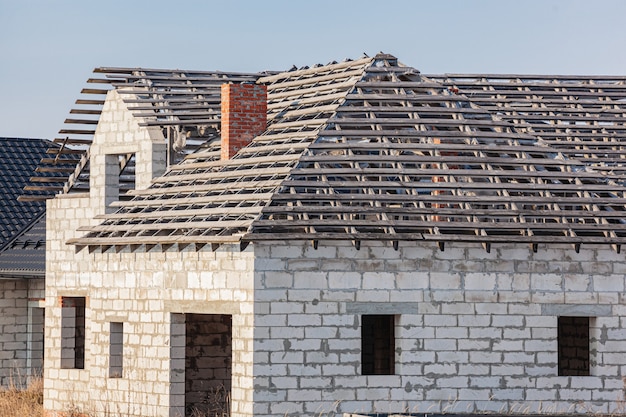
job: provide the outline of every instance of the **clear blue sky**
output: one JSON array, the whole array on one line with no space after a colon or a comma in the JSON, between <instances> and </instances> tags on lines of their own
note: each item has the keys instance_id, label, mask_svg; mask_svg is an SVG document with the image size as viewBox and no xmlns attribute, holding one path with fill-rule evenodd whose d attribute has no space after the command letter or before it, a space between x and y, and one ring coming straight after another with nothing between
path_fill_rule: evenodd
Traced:
<instances>
[{"instance_id":1,"label":"clear blue sky","mask_svg":"<svg viewBox=\"0 0 626 417\"><path fill-rule=\"evenodd\" d=\"M295 65L302 66L375 54L380 51L393 54L402 62L426 73L451 72L595 74L626 74L626 1L622 0L355 0L249 0L245 1L141 0L0 0L0 136L54 138L94 67L113 66L239 71L283 70Z\"/></svg>"}]
</instances>

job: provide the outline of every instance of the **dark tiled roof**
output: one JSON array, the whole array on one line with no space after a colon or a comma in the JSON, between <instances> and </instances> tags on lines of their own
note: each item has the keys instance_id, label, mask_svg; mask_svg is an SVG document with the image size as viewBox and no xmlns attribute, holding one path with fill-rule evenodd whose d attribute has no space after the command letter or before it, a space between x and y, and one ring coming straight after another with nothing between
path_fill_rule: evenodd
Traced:
<instances>
[{"instance_id":1,"label":"dark tiled roof","mask_svg":"<svg viewBox=\"0 0 626 417\"><path fill-rule=\"evenodd\" d=\"M22 190L33 174L40 160L45 154L50 145L50 141L39 139L0 138L0 191L2 198L0 198L0 249L36 217L45 210L45 204L40 202L18 201L18 197L22 194Z\"/></svg>"},{"instance_id":2,"label":"dark tiled roof","mask_svg":"<svg viewBox=\"0 0 626 417\"><path fill-rule=\"evenodd\" d=\"M45 242L45 203L38 201L18 201L18 197L22 194L22 189L29 181L42 157L44 157L51 143L44 139L0 138L0 190L2 197L0 201L0 275L5 276L8 270L18 270L24 268L41 272L45 270L43 245ZM40 242L39 246L26 244L23 249L28 248L29 253L22 253L17 246L12 246L14 242L25 242L27 241ZM43 227L33 227L33 223L43 218ZM35 255L29 252L37 246Z\"/></svg>"},{"instance_id":3,"label":"dark tiled roof","mask_svg":"<svg viewBox=\"0 0 626 417\"><path fill-rule=\"evenodd\" d=\"M38 217L18 235L15 239L8 243L0 253L0 278L19 278L44 277L45 273L45 251L46 221L45 212Z\"/></svg>"}]
</instances>

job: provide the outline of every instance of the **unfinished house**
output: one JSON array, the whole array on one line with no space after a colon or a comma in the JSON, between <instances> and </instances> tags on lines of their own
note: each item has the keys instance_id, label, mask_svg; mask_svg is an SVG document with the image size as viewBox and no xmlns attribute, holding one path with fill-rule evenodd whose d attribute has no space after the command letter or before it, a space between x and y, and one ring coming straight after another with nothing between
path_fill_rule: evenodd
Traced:
<instances>
[{"instance_id":1,"label":"unfinished house","mask_svg":"<svg viewBox=\"0 0 626 417\"><path fill-rule=\"evenodd\" d=\"M0 142L0 189L2 193L0 200L0 387L6 387L10 385L21 386L28 382L30 376L41 376L43 361L44 284L45 264L45 204L40 201L17 201L25 186L36 192L36 186L27 185L33 172L51 144L48 140L38 139L11 138L1 137Z\"/></svg>"},{"instance_id":2,"label":"unfinished house","mask_svg":"<svg viewBox=\"0 0 626 417\"><path fill-rule=\"evenodd\" d=\"M625 181L626 77L489 75L424 75L385 53L370 57L273 73L247 74L130 68L99 68L75 110L53 166L70 170L70 176L58 174L48 195L45 369L45 408L53 415L70 408L101 415L182 416L225 409L231 416L312 416L351 413L577 413L618 411L624 397L626 341ZM81 157L78 165L67 156Z\"/></svg>"}]
</instances>

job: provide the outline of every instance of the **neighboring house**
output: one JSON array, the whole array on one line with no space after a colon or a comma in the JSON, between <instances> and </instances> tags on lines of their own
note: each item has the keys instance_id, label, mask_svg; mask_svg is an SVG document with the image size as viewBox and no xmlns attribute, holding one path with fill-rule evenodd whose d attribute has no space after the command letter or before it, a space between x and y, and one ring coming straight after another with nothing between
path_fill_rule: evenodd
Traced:
<instances>
[{"instance_id":1,"label":"neighboring house","mask_svg":"<svg viewBox=\"0 0 626 417\"><path fill-rule=\"evenodd\" d=\"M99 68L94 82L105 88L83 90L107 98L77 101L97 108L72 110L91 118L67 122L92 126L88 129L67 129L68 138L57 153L59 165L72 172L69 178L59 175L48 196L62 188L64 192L48 201L46 293L45 408L52 413L73 408L102 415L181 416L222 402L232 416L337 415L344 413L456 412L553 413L617 412L624 399L626 341L625 298L626 189L625 185L626 77L487 75L424 75L388 54L276 73L247 74L130 68ZM82 158L78 164L62 162L67 154Z\"/></svg>"},{"instance_id":2,"label":"neighboring house","mask_svg":"<svg viewBox=\"0 0 626 417\"><path fill-rule=\"evenodd\" d=\"M45 251L45 204L39 201L17 201L19 197L41 159L52 144L48 140L17 138L0 138L0 189L2 193L0 201L0 385L5 387L13 384L21 387L31 375L41 375L43 362L43 346Z\"/></svg>"}]
</instances>

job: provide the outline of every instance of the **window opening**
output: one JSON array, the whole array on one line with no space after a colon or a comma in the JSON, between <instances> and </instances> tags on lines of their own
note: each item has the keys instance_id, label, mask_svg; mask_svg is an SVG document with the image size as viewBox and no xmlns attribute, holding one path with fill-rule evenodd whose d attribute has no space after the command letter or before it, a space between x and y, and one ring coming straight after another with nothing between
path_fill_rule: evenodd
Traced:
<instances>
[{"instance_id":1,"label":"window opening","mask_svg":"<svg viewBox=\"0 0 626 417\"><path fill-rule=\"evenodd\" d=\"M558 317L558 376L586 376L590 375L590 338L589 333L590 321L589 317Z\"/></svg>"},{"instance_id":2,"label":"window opening","mask_svg":"<svg viewBox=\"0 0 626 417\"><path fill-rule=\"evenodd\" d=\"M109 358L109 378L121 378L123 371L123 322L110 322L110 335Z\"/></svg>"},{"instance_id":3,"label":"window opening","mask_svg":"<svg viewBox=\"0 0 626 417\"><path fill-rule=\"evenodd\" d=\"M394 315L363 315L361 320L362 342L362 375L393 375L395 372L395 325Z\"/></svg>"},{"instance_id":4,"label":"window opening","mask_svg":"<svg viewBox=\"0 0 626 417\"><path fill-rule=\"evenodd\" d=\"M44 335L45 309L40 307L30 307L29 310L28 335L28 344L27 361L28 375L34 375L41 376L43 371L44 349Z\"/></svg>"},{"instance_id":5,"label":"window opening","mask_svg":"<svg viewBox=\"0 0 626 417\"><path fill-rule=\"evenodd\" d=\"M85 297L62 297L62 327L61 356L61 368L66 368L84 369L85 347Z\"/></svg>"},{"instance_id":6,"label":"window opening","mask_svg":"<svg viewBox=\"0 0 626 417\"><path fill-rule=\"evenodd\" d=\"M105 196L105 206L108 211L114 210L110 208L111 203L121 200L127 200L131 197L125 194L130 190L135 189L135 153L127 154L113 154L105 155Z\"/></svg>"}]
</instances>

